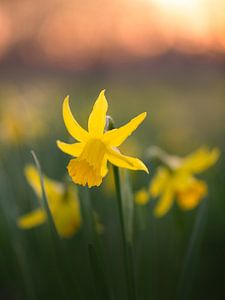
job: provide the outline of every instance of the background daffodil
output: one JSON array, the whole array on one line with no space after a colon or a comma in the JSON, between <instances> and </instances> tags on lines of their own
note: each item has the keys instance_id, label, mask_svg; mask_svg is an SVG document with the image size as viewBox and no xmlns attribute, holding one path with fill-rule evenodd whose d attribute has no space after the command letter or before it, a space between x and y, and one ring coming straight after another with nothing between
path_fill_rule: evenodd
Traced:
<instances>
[{"instance_id":1,"label":"background daffodil","mask_svg":"<svg viewBox=\"0 0 225 300\"><path fill-rule=\"evenodd\" d=\"M150 196L155 197L159 197L159 201L156 206L154 212L157 217L161 217L168 212L172 205L174 200L176 199L179 206L184 210L192 209L198 205L201 200L207 193L207 186L205 182L194 177L194 175L202 172L214 164L215 164L219 157L220 153L216 147L210 151L207 147L201 147L200 149L183 158L166 155L164 162L168 167L160 167L157 172L150 185Z\"/></svg>"},{"instance_id":2,"label":"background daffodil","mask_svg":"<svg viewBox=\"0 0 225 300\"><path fill-rule=\"evenodd\" d=\"M178 204L182 209L186 210L191 209L197 206L202 198L207 194L207 186L205 182L197 179L190 174L184 173L180 170L172 172L166 168L162 167L157 170L156 175L152 181L150 187L150 196L155 197L159 197L159 200L154 210L154 214L158 217L162 216L168 212L172 205L174 200L176 199Z\"/></svg>"},{"instance_id":3,"label":"background daffodil","mask_svg":"<svg viewBox=\"0 0 225 300\"><path fill-rule=\"evenodd\" d=\"M164 215L169 211L175 199L182 210L191 210L198 205L201 200L207 193L207 184L202 180L197 179L194 175L202 172L214 164L215 164L219 157L220 152L216 147L210 151L207 147L203 147L183 158L169 155L161 149L154 147L148 152L157 157L164 163L164 166L160 166L157 171L155 176L150 183L149 191L147 194L146 190L142 189L135 194L135 202L141 205L146 204L149 198L160 198L154 210L154 213L158 218Z\"/></svg>"},{"instance_id":4,"label":"background daffodil","mask_svg":"<svg viewBox=\"0 0 225 300\"><path fill-rule=\"evenodd\" d=\"M14 103L9 103L3 107L0 106L0 129L1 127L0 136L0 142L7 145L11 144L14 145L22 144L25 142L33 140L40 137L44 135L46 129L44 124L40 120L40 111L31 105L29 106L28 113L25 109L21 109L21 103L17 103L13 102ZM26 129L29 128L29 130Z\"/></svg>"},{"instance_id":5,"label":"background daffodil","mask_svg":"<svg viewBox=\"0 0 225 300\"><path fill-rule=\"evenodd\" d=\"M144 163L138 159L121 154L117 147L121 145L134 130L142 123L146 116L145 112L140 114L125 125L117 129L113 129L105 132L106 120L106 116L108 105L105 95L105 91L102 89L94 105L88 121L88 132L80 126L74 118L69 107L69 96L66 97L63 104L63 116L66 127L71 136L76 139L79 143L67 144L57 140L58 147L64 152L74 157L69 163L67 168L70 176L75 183L90 187L94 186L98 186L102 183L102 179L108 173L107 162L111 162L115 166L132 170L145 170L148 174L148 170Z\"/></svg>"},{"instance_id":6,"label":"background daffodil","mask_svg":"<svg viewBox=\"0 0 225 300\"><path fill-rule=\"evenodd\" d=\"M44 176L44 185L49 206L57 231L60 236L65 238L70 237L79 229L81 222L81 217L79 203L78 199L77 194L72 186L66 186L61 183ZM47 219L47 215L43 208L38 208L32 212L20 217L18 221L18 225L20 228L27 229L43 224ZM40 179L37 169L32 165L27 165L25 168L25 175L29 183L37 195L40 200L42 196L42 192L41 188Z\"/></svg>"}]
</instances>

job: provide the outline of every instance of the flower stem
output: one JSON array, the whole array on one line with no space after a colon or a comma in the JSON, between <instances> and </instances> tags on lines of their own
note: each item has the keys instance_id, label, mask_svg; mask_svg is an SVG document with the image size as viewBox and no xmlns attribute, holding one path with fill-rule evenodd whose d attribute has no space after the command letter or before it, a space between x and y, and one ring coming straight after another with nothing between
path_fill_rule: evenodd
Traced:
<instances>
[{"instance_id":1,"label":"flower stem","mask_svg":"<svg viewBox=\"0 0 225 300\"><path fill-rule=\"evenodd\" d=\"M128 241L126 234L126 231L123 213L123 205L122 194L120 178L119 168L115 166L113 166L113 170L115 185L117 200L119 216L121 230L122 236L122 246L123 256L125 263L125 271L128 299L131 300L135 300L138 298L137 295L135 283L134 269L133 258L132 246L131 241L131 236ZM114 129L115 128L113 118L112 120L111 116L106 116L106 122L105 131Z\"/></svg>"},{"instance_id":2,"label":"flower stem","mask_svg":"<svg viewBox=\"0 0 225 300\"><path fill-rule=\"evenodd\" d=\"M136 298L134 279L133 272L133 262L131 258L132 253L131 251L131 247L130 243L128 244L126 237L126 233L124 220L123 215L123 207L122 198L121 187L119 171L118 167L113 166L114 179L115 183L116 192L118 208L120 224L121 227L122 239L123 255L125 263L125 272L127 285L128 293L128 299L130 299L135 300Z\"/></svg>"}]
</instances>

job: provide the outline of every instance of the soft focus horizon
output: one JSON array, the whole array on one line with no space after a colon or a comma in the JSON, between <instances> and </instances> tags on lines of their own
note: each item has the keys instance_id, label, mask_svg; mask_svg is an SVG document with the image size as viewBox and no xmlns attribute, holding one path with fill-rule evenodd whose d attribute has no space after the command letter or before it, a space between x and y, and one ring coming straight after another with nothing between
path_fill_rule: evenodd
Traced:
<instances>
[{"instance_id":1,"label":"soft focus horizon","mask_svg":"<svg viewBox=\"0 0 225 300\"><path fill-rule=\"evenodd\" d=\"M130 61L156 57L172 52L188 55L199 55L207 56L224 61L225 57L225 0L141 0L89 1L66 1L62 0L38 1L23 0L19 1L11 1L1 1L0 6L0 65L13 61L19 63L30 66L53 66L65 69L81 69L100 64L112 65Z\"/></svg>"}]
</instances>

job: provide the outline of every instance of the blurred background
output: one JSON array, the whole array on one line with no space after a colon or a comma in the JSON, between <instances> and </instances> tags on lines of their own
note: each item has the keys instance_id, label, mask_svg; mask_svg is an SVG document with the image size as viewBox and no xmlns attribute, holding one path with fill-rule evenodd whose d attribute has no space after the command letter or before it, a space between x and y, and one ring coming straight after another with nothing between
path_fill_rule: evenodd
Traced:
<instances>
[{"instance_id":1,"label":"blurred background","mask_svg":"<svg viewBox=\"0 0 225 300\"><path fill-rule=\"evenodd\" d=\"M207 211L201 242L191 286L189 299L225 299L225 174L223 153L225 149L225 0L95 0L69 0L29 1L1 0L0 5L0 184L1 188L0 249L0 299L74 299L78 294L64 296L66 278L59 278L56 271L46 233L42 227L27 231L20 231L16 225L16 218L38 205L36 199L23 174L24 165L32 161L30 150L35 150L44 171L49 177L61 180L65 176L68 157L56 148L55 139L70 141L62 120L61 105L64 98L69 93L74 114L84 128L93 103L101 89L106 89L106 95L109 102L109 114L113 116L118 127L140 112L148 111L148 118L136 133L123 145L127 155L139 155L149 164L153 176L156 165L148 161L144 151L151 145L157 145L174 154L184 155L203 145L220 147L222 154L220 160L205 176L209 184L209 196L207 200ZM153 219L151 202L142 216L145 226L136 233L137 280L140 299L176 299L181 267L196 215L196 210L186 213L178 212L176 208L163 219ZM110 285L116 299L125 299L123 293L123 281L118 274L120 267L118 262L120 242L117 238L117 213L113 189L110 190L109 178L102 187L91 191L92 204L105 228L101 236L102 256L107 269L111 270ZM96 286L93 282L89 284L86 277L87 254L83 255L84 239L82 228L72 240L63 241L63 247L70 252L70 256L66 255L67 265L74 266L65 272L75 278L81 289L85 291L83 299L90 299ZM148 184L150 179L142 174L135 174L134 191ZM65 257L61 251L59 259L64 262Z\"/></svg>"}]
</instances>

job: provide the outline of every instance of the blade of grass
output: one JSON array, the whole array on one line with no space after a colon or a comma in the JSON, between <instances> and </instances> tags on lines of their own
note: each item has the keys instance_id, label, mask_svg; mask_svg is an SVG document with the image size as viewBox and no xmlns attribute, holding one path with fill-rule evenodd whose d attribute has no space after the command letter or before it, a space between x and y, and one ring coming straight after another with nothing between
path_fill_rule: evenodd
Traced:
<instances>
[{"instance_id":1,"label":"blade of grass","mask_svg":"<svg viewBox=\"0 0 225 300\"><path fill-rule=\"evenodd\" d=\"M89 267L90 271L88 277L89 275L90 282L93 282L93 288L98 295L100 289L95 287L100 287L98 278L100 268L104 282L104 286L105 294L107 293L107 298L102 299L110 299L111 294L109 286L109 279L104 271L106 268L103 259L100 259L101 247L101 243L96 227L96 220L95 222L92 206L90 190L87 188L80 189L82 195L81 208L84 222L83 223L84 244L86 249L88 250L88 258L90 263ZM93 276L96 272L96 268L97 270L97 277ZM97 268L96 258L99 266ZM103 277L104 273L104 279Z\"/></svg>"},{"instance_id":2,"label":"blade of grass","mask_svg":"<svg viewBox=\"0 0 225 300\"><path fill-rule=\"evenodd\" d=\"M101 299L103 300L110 299L110 295L108 293L108 287L106 281L106 277L103 270L104 270L100 259L97 254L93 245L91 244L88 245L88 250L89 256L93 277L95 284L95 288L97 295L97 299Z\"/></svg>"},{"instance_id":3,"label":"blade of grass","mask_svg":"<svg viewBox=\"0 0 225 300\"><path fill-rule=\"evenodd\" d=\"M133 222L134 204L133 193L131 187L129 174L128 172L124 170L124 176L122 193L122 200L124 216L124 225L126 233L126 239L131 245L133 242Z\"/></svg>"},{"instance_id":4,"label":"blade of grass","mask_svg":"<svg viewBox=\"0 0 225 300\"><path fill-rule=\"evenodd\" d=\"M95 244L95 236L93 220L91 203L90 200L90 194L88 188L84 188L82 189L80 188L79 190L82 201L80 202L81 206L81 210L83 223L82 230L82 237L84 250L84 254L86 258L87 263L86 268L86 277L89 282L89 288L92 292L92 297L95 299L93 292L95 293L95 284L94 279L92 275L92 267L90 262L90 258L88 249L88 245L91 244Z\"/></svg>"},{"instance_id":5,"label":"blade of grass","mask_svg":"<svg viewBox=\"0 0 225 300\"><path fill-rule=\"evenodd\" d=\"M83 188L82 190L80 189L82 196L81 207L83 219L83 230L87 244L96 244L96 236L94 220L93 215L92 207L91 202L89 189L87 188Z\"/></svg>"},{"instance_id":6,"label":"blade of grass","mask_svg":"<svg viewBox=\"0 0 225 300\"><path fill-rule=\"evenodd\" d=\"M130 176L129 172L125 170L124 173L124 182L122 191L123 207L125 225L126 235L127 248L128 264L129 271L131 284L131 287L133 291L132 294L135 295L135 299L138 299L137 289L136 285L135 268L134 260L133 245L133 240L134 218L134 200L133 193L131 185Z\"/></svg>"},{"instance_id":7,"label":"blade of grass","mask_svg":"<svg viewBox=\"0 0 225 300\"><path fill-rule=\"evenodd\" d=\"M198 210L193 230L188 244L187 251L185 256L183 268L180 281L178 288L178 299L183 299L181 300L190 299L190 292L192 285L194 273L195 261L196 261L202 239L203 232L204 226L206 222L206 214L208 201L207 197L201 204L198 209Z\"/></svg>"},{"instance_id":8,"label":"blade of grass","mask_svg":"<svg viewBox=\"0 0 225 300\"><path fill-rule=\"evenodd\" d=\"M115 184L117 199L118 209L120 222L122 238L123 255L125 264L125 272L127 285L128 295L128 299L130 299L135 300L136 298L135 286L134 282L135 282L133 275L133 266L131 266L132 262L131 257L131 251L129 254L128 249L128 242L131 246L131 236L130 236L128 241L126 234L127 231L125 226L123 209L124 205L123 204L123 200L121 186L120 176L118 167L113 166L113 169ZM127 221L125 222L129 224L130 224L129 221L131 220Z\"/></svg>"},{"instance_id":9,"label":"blade of grass","mask_svg":"<svg viewBox=\"0 0 225 300\"><path fill-rule=\"evenodd\" d=\"M31 149L31 153L33 157L36 167L37 168L40 180L41 189L42 193L42 205L47 215L47 220L53 237L55 238L59 237L58 236L54 222L52 216L48 203L47 196L45 190L43 177L41 167L38 159L34 151L32 150Z\"/></svg>"}]
</instances>

